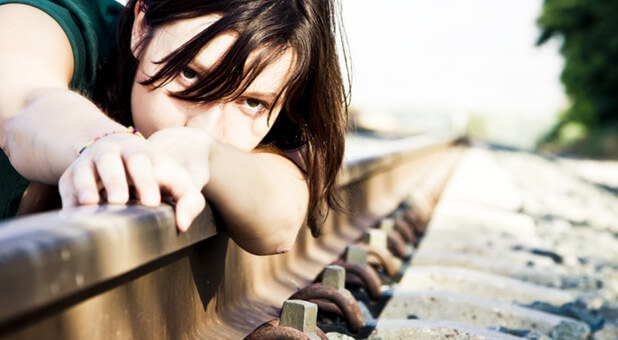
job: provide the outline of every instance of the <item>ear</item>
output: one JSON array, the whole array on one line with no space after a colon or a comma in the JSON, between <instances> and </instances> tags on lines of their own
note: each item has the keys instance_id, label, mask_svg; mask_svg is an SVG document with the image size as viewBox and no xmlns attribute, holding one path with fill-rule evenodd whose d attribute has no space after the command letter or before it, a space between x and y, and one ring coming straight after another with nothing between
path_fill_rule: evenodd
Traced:
<instances>
[{"instance_id":1,"label":"ear","mask_svg":"<svg viewBox=\"0 0 618 340\"><path fill-rule=\"evenodd\" d=\"M132 53L135 58L138 59L141 52L142 42L146 36L148 32L147 28L144 21L146 6L141 0L138 0L135 5L134 10L134 19L131 34L131 45L130 43Z\"/></svg>"}]
</instances>

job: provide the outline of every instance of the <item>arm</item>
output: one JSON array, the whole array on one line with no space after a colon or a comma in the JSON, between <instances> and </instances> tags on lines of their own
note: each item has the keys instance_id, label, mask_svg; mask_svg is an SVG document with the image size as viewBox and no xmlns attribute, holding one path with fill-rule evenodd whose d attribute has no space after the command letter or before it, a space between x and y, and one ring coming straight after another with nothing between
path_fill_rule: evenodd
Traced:
<instances>
[{"instance_id":1,"label":"arm","mask_svg":"<svg viewBox=\"0 0 618 340\"><path fill-rule=\"evenodd\" d=\"M305 219L308 201L308 187L303 175L298 167L287 158L273 153L263 152L245 153L223 144L218 144L213 148L211 172L212 179L205 188L206 197L216 205L223 216L230 234L238 244L248 251L264 254L281 253L290 250L295 242L298 231Z\"/></svg>"},{"instance_id":2,"label":"arm","mask_svg":"<svg viewBox=\"0 0 618 340\"><path fill-rule=\"evenodd\" d=\"M247 153L228 145L216 142L203 130L179 127L162 130L152 135L149 139L157 148L165 150L193 174L197 181L205 183L204 193L208 200L215 206L225 222L226 229L235 242L244 249L255 254L272 254L285 252L292 248L298 232L304 221L308 202L308 187L301 170L290 160L274 153L262 152Z\"/></svg>"},{"instance_id":3,"label":"arm","mask_svg":"<svg viewBox=\"0 0 618 340\"><path fill-rule=\"evenodd\" d=\"M8 4L0 7L0 120L1 146L6 152L15 168L28 179L52 184L56 184L61 174L72 162L82 143L87 143L93 134L116 130L123 127L107 118L87 99L69 90L68 85L73 73L73 57L70 44L62 29L53 19L43 12L33 7L16 4Z\"/></svg>"},{"instance_id":4,"label":"arm","mask_svg":"<svg viewBox=\"0 0 618 340\"><path fill-rule=\"evenodd\" d=\"M146 141L134 135L123 133L104 138L91 146L76 160L76 156L81 147L94 138L113 131L121 131L126 128L110 119L86 98L68 89L73 70L73 56L70 44L61 27L47 14L31 6L14 4L0 5L0 145L17 171L29 180L52 184L58 184L63 201L63 206L97 203L100 199L97 184L102 184L106 191L109 203L126 203L128 199L128 178L132 178L142 203L151 206L159 204L159 188L165 188L177 201L177 221L181 229L185 229L202 208L204 203L198 187L190 181L190 175L163 153L156 150Z\"/></svg>"}]
</instances>

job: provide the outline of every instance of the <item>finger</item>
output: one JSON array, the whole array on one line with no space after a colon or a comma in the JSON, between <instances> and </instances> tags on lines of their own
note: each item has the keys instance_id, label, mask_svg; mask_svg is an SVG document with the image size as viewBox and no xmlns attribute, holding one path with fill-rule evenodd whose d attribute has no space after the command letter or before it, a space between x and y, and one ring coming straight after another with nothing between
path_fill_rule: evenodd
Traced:
<instances>
[{"instance_id":1,"label":"finger","mask_svg":"<svg viewBox=\"0 0 618 340\"><path fill-rule=\"evenodd\" d=\"M186 231L191 225L193 221L200 213L204 209L205 205L205 200L203 195L198 191L192 191L188 193L181 196L176 205L176 218L178 229L182 231Z\"/></svg>"},{"instance_id":2,"label":"finger","mask_svg":"<svg viewBox=\"0 0 618 340\"><path fill-rule=\"evenodd\" d=\"M205 200L199 189L194 187L190 179L190 175L182 168L178 166L172 166L171 163L166 162L155 168L155 173L160 187L170 194L176 202L176 220L178 227L181 231L186 231L190 226L195 217L202 211L205 205Z\"/></svg>"},{"instance_id":3,"label":"finger","mask_svg":"<svg viewBox=\"0 0 618 340\"><path fill-rule=\"evenodd\" d=\"M107 194L107 202L115 204L126 204L129 198L128 185L124 165L120 155L112 152L103 152L95 158L96 169Z\"/></svg>"},{"instance_id":4,"label":"finger","mask_svg":"<svg viewBox=\"0 0 618 340\"><path fill-rule=\"evenodd\" d=\"M81 162L73 167L73 183L75 190L75 194L77 198L77 203L82 205L91 204L97 204L100 200L99 192L97 186L97 175L92 163L88 161L89 162Z\"/></svg>"},{"instance_id":5,"label":"finger","mask_svg":"<svg viewBox=\"0 0 618 340\"><path fill-rule=\"evenodd\" d=\"M141 204L153 207L158 206L161 200L160 190L154 175L153 164L149 158L144 154L136 154L131 156L125 157L126 170L137 192Z\"/></svg>"},{"instance_id":6,"label":"finger","mask_svg":"<svg viewBox=\"0 0 618 340\"><path fill-rule=\"evenodd\" d=\"M58 188L61 198L63 208L72 207L77 206L77 197L74 190L72 171L72 168L68 168L59 179Z\"/></svg>"}]
</instances>

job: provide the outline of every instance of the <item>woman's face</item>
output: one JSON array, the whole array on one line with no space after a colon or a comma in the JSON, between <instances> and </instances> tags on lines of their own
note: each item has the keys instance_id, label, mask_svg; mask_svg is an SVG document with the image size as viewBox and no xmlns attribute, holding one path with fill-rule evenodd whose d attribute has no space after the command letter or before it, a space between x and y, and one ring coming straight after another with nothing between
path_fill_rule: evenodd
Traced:
<instances>
[{"instance_id":1,"label":"woman's face","mask_svg":"<svg viewBox=\"0 0 618 340\"><path fill-rule=\"evenodd\" d=\"M249 151L255 148L268 132L278 115L281 108L279 103L273 110L269 118L269 110L288 78L294 56L289 50L265 68L262 72L238 98L232 101L222 100L206 103L197 103L174 98L171 93L183 90L197 80L197 73L210 68L219 60L236 40L236 35L232 32L219 35L209 42L197 55L186 70L166 85L155 89L140 83L156 73L160 66L155 63L161 60L219 18L216 14L183 20L158 29L149 43L140 54L139 64L131 95L132 118L136 128L147 137L161 129L184 126L203 129L219 142L229 144L242 150ZM134 27L133 39L140 39L143 32ZM140 25L142 12L138 12L135 25ZM251 55L247 62L252 62Z\"/></svg>"}]
</instances>

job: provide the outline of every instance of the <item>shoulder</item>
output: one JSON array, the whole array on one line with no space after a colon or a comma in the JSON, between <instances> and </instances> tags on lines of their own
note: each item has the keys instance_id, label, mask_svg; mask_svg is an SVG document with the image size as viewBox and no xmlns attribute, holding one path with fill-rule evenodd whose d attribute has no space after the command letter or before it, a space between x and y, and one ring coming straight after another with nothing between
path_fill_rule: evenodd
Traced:
<instances>
[{"instance_id":1,"label":"shoulder","mask_svg":"<svg viewBox=\"0 0 618 340\"><path fill-rule=\"evenodd\" d=\"M0 0L0 5L13 4L20 4L34 7L45 13L58 23L69 40L74 60L74 70L70 87L84 93L91 93L96 77L97 65L108 56L115 43L117 20L124 6L114 0Z\"/></svg>"}]
</instances>

